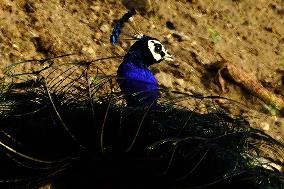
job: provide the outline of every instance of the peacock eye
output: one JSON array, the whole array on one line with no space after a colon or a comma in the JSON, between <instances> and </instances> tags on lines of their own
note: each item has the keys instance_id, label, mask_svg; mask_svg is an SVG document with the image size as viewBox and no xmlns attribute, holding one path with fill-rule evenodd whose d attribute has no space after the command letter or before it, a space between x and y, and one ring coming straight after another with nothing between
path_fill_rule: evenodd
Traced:
<instances>
[{"instance_id":1,"label":"peacock eye","mask_svg":"<svg viewBox=\"0 0 284 189\"><path fill-rule=\"evenodd\" d=\"M155 46L154 50L156 53L160 53L162 49L162 45L161 44L157 44L157 43L153 45Z\"/></svg>"}]
</instances>

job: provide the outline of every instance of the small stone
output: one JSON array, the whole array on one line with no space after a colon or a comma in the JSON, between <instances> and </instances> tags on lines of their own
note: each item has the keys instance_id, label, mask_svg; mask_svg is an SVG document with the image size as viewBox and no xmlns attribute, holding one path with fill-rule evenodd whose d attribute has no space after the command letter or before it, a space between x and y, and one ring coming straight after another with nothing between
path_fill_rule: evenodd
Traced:
<instances>
[{"instance_id":1,"label":"small stone","mask_svg":"<svg viewBox=\"0 0 284 189\"><path fill-rule=\"evenodd\" d=\"M173 35L172 36L178 40L179 42L183 41L190 40L190 37L186 35L181 32L175 32L171 34Z\"/></svg>"},{"instance_id":2,"label":"small stone","mask_svg":"<svg viewBox=\"0 0 284 189\"><path fill-rule=\"evenodd\" d=\"M15 44L12 44L12 46L13 48L18 50L19 48L19 46Z\"/></svg>"},{"instance_id":3,"label":"small stone","mask_svg":"<svg viewBox=\"0 0 284 189\"><path fill-rule=\"evenodd\" d=\"M99 7L101 6L90 6L90 9L94 11L99 12L101 8Z\"/></svg>"},{"instance_id":4,"label":"small stone","mask_svg":"<svg viewBox=\"0 0 284 189\"><path fill-rule=\"evenodd\" d=\"M93 38L99 40L100 39L102 35L101 32L96 32L93 36Z\"/></svg>"},{"instance_id":5,"label":"small stone","mask_svg":"<svg viewBox=\"0 0 284 189\"><path fill-rule=\"evenodd\" d=\"M98 20L98 16L96 14L92 14L92 19L94 20Z\"/></svg>"},{"instance_id":6,"label":"small stone","mask_svg":"<svg viewBox=\"0 0 284 189\"><path fill-rule=\"evenodd\" d=\"M39 37L39 34L33 31L29 31L30 35L32 38Z\"/></svg>"},{"instance_id":7,"label":"small stone","mask_svg":"<svg viewBox=\"0 0 284 189\"><path fill-rule=\"evenodd\" d=\"M108 24L103 24L102 26L101 24L100 30L105 33L109 32L110 30L110 28Z\"/></svg>"},{"instance_id":8,"label":"small stone","mask_svg":"<svg viewBox=\"0 0 284 189\"><path fill-rule=\"evenodd\" d=\"M94 54L95 51L94 50L92 47L83 47L82 50L83 53Z\"/></svg>"},{"instance_id":9,"label":"small stone","mask_svg":"<svg viewBox=\"0 0 284 189\"><path fill-rule=\"evenodd\" d=\"M270 129L270 125L269 124L264 122L265 123L261 123L261 127L264 131L268 131Z\"/></svg>"},{"instance_id":10,"label":"small stone","mask_svg":"<svg viewBox=\"0 0 284 189\"><path fill-rule=\"evenodd\" d=\"M174 42L174 40L171 34L169 34L165 37L165 41L169 44L175 43Z\"/></svg>"},{"instance_id":11,"label":"small stone","mask_svg":"<svg viewBox=\"0 0 284 189\"><path fill-rule=\"evenodd\" d=\"M175 82L176 84L182 87L184 87L184 80L182 79L176 79Z\"/></svg>"}]
</instances>

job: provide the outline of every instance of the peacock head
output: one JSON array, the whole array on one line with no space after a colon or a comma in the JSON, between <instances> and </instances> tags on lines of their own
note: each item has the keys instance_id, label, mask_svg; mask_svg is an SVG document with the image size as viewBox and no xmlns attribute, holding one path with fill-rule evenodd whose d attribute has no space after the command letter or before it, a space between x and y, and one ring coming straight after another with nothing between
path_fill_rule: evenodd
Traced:
<instances>
[{"instance_id":1,"label":"peacock head","mask_svg":"<svg viewBox=\"0 0 284 189\"><path fill-rule=\"evenodd\" d=\"M143 58L147 66L152 65L152 64L161 62L163 60L173 61L174 60L172 55L168 53L168 52L161 42L157 39L149 36L144 35L139 39L130 47L129 52L128 54L134 57L139 58Z\"/></svg>"}]
</instances>

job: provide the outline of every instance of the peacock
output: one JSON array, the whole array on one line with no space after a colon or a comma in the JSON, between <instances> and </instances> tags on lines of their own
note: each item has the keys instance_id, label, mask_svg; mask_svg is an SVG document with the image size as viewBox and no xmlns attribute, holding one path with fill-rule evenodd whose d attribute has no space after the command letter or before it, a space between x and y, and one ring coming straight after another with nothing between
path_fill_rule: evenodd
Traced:
<instances>
[{"instance_id":1,"label":"peacock","mask_svg":"<svg viewBox=\"0 0 284 189\"><path fill-rule=\"evenodd\" d=\"M165 60L174 61L173 57L158 39L139 33L130 37L135 41L126 54L115 75L106 75L100 72L96 64L100 59L92 61L69 61L71 54L37 60L31 60L10 65L5 70L6 75L1 84L0 109L0 133L1 161L0 182L1 188L35 188L52 181L54 188L87 188L90 184L95 188L191 188L211 188L284 189L284 174L276 168L284 166L283 160L280 155L284 149L284 144L274 139L262 131L254 128L243 116L233 114L214 103L214 99L225 99L237 106L237 103L221 97L194 95L160 89L156 79L148 67L155 63L159 63ZM118 20L111 35L111 43L116 44L123 28L137 13L132 9ZM196 100L202 103L207 101L209 105L200 108L194 107L190 108L181 106L178 101ZM33 64L33 70L23 73L16 72L16 68L27 64ZM270 151L263 150L262 146L269 146Z\"/></svg>"}]
</instances>

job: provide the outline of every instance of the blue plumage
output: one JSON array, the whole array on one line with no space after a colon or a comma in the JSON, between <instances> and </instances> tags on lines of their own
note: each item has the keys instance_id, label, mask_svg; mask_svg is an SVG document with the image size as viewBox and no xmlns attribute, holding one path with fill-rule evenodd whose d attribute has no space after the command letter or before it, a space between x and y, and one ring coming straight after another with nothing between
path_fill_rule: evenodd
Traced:
<instances>
[{"instance_id":1,"label":"blue plumage","mask_svg":"<svg viewBox=\"0 0 284 189\"><path fill-rule=\"evenodd\" d=\"M137 41L136 41L124 58L123 62L119 67L117 73L118 78L117 80L122 92L126 94L126 98L128 106L136 106L149 105L155 102L159 95L158 88L158 84L156 79L152 72L148 68L148 66L154 63L149 52L148 52L146 44L147 40L152 39L151 37L145 37Z\"/></svg>"},{"instance_id":2,"label":"blue plumage","mask_svg":"<svg viewBox=\"0 0 284 189\"><path fill-rule=\"evenodd\" d=\"M128 106L137 106L154 105L159 96L158 88L159 88L157 81L153 73L147 67L155 63L159 63L167 57L169 58L170 56L165 50L161 43L156 39L148 36L144 36L134 43L124 58L123 62L120 65L117 72L117 80L122 92L126 95L126 98ZM155 49L152 52L151 46Z\"/></svg>"},{"instance_id":3,"label":"blue plumage","mask_svg":"<svg viewBox=\"0 0 284 189\"><path fill-rule=\"evenodd\" d=\"M123 94L124 94L127 102L127 105L132 107L141 106L155 105L157 100L160 95L158 91L159 86L157 81L153 73L149 70L148 66L152 65L152 64L161 62L163 60L172 60L172 56L167 52L161 42L155 38L149 36L143 35L139 35L139 37L133 38L138 40L131 46L128 52L125 56L123 61L119 67L117 73L117 81ZM111 43L116 42L119 36L121 28L128 19L132 12L128 12L121 18L115 26L112 33L111 38Z\"/></svg>"}]
</instances>

